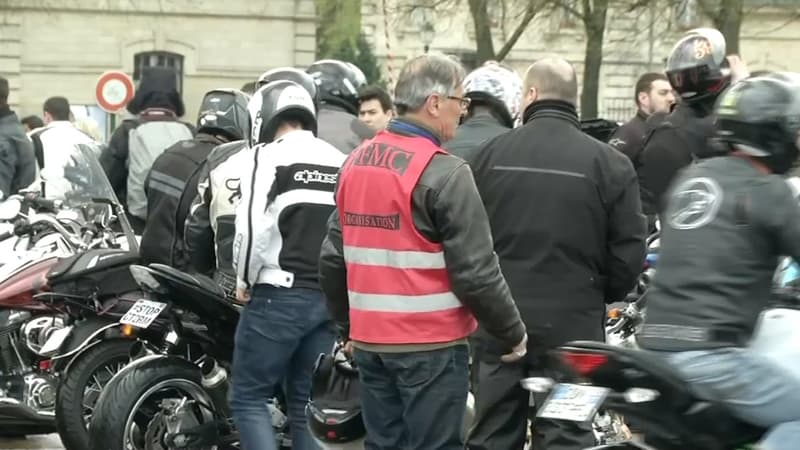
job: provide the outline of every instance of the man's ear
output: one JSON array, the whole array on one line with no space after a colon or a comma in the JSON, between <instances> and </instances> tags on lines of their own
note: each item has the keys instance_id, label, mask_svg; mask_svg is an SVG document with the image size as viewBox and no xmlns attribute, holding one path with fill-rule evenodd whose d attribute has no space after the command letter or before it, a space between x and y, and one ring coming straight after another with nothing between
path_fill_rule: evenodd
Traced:
<instances>
[{"instance_id":1,"label":"man's ear","mask_svg":"<svg viewBox=\"0 0 800 450\"><path fill-rule=\"evenodd\" d=\"M646 92L641 92L637 94L638 104L637 106L640 106L644 104L646 99L647 101L649 98L649 94Z\"/></svg>"},{"instance_id":2,"label":"man's ear","mask_svg":"<svg viewBox=\"0 0 800 450\"><path fill-rule=\"evenodd\" d=\"M426 100L424 107L429 114L435 117L439 116L439 112L441 104L441 97L438 95L430 95Z\"/></svg>"},{"instance_id":3,"label":"man's ear","mask_svg":"<svg viewBox=\"0 0 800 450\"><path fill-rule=\"evenodd\" d=\"M538 97L538 92L536 88L534 87L530 87L527 92L526 97L528 104L532 103L536 101Z\"/></svg>"}]
</instances>

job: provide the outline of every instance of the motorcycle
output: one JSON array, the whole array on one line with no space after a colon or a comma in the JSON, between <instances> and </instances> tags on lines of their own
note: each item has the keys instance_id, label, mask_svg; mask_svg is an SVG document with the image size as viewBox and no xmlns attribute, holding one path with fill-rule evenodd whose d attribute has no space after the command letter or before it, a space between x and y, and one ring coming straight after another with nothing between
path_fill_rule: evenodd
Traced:
<instances>
[{"instance_id":1,"label":"motorcycle","mask_svg":"<svg viewBox=\"0 0 800 450\"><path fill-rule=\"evenodd\" d=\"M50 252L43 250L30 259L4 265L0 270L0 304L8 318L2 324L0 346L0 423L17 434L40 434L68 428L70 432L64 442L70 448L80 448L80 438L87 442L85 408L93 405L92 391L97 391L104 371L116 372L128 359L128 352L133 340L121 334L117 321L133 301L125 302L125 295L139 290L129 273L128 266L138 260L136 240L101 168L89 149L78 146L69 155L69 165L59 172L69 183L70 189L62 191L62 199L54 200L27 193L19 198L19 213L14 224L15 236L38 240L58 235ZM124 245L120 245L120 237L110 228L115 222L122 227ZM31 212L29 206L49 210ZM49 167L51 175L57 168ZM61 179L60 186L68 185Z\"/></svg>"},{"instance_id":2,"label":"motorcycle","mask_svg":"<svg viewBox=\"0 0 800 450\"><path fill-rule=\"evenodd\" d=\"M597 342L579 341L562 346L553 352L553 366L572 379L567 383L557 383L547 378L529 378L522 381L522 386L532 392L551 392L538 416L547 418L580 422L588 420L601 408L611 409L635 420L644 433L644 444L628 441L602 446L596 449L631 450L647 449L670 450L697 448L716 450L731 450L751 448L768 430L740 421L722 404L713 400L714 395L695 386L690 387L677 370L661 358L649 352ZM783 260L776 273L775 301L762 313L749 346L800 376L795 362L800 355L795 338L800 320L800 266L788 259Z\"/></svg>"},{"instance_id":3,"label":"motorcycle","mask_svg":"<svg viewBox=\"0 0 800 450\"><path fill-rule=\"evenodd\" d=\"M147 267L135 265L129 269L148 298L138 301L119 322L134 329L139 341L132 351L133 361L110 380L101 394L91 421L91 448L96 450L212 448L227 449L238 448L238 433L235 428L227 401L228 379L233 355L235 331L241 307L228 300L222 288L209 278L199 275L191 275L161 264L153 264ZM279 448L290 448L288 424L283 406L274 401L268 403Z\"/></svg>"}]
</instances>

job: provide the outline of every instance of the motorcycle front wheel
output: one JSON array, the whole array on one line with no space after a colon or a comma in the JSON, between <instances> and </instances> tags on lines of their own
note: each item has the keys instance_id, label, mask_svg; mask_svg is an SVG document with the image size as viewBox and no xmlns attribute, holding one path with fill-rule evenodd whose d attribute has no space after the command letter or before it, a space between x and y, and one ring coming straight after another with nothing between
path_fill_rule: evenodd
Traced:
<instances>
[{"instance_id":1,"label":"motorcycle front wheel","mask_svg":"<svg viewBox=\"0 0 800 450\"><path fill-rule=\"evenodd\" d=\"M136 363L107 384L96 405L89 429L91 450L166 450L169 446L165 439L167 435L177 433L214 422L214 408L212 400L201 384L201 373L199 368L184 360L161 358ZM216 446L190 446L199 450L211 449Z\"/></svg>"},{"instance_id":2,"label":"motorcycle front wheel","mask_svg":"<svg viewBox=\"0 0 800 450\"><path fill-rule=\"evenodd\" d=\"M101 342L77 356L62 379L57 392L55 409L56 413L56 425L61 441L67 450L83 450L89 447L89 435L87 429L96 403L104 387L114 375L129 362L129 352L134 341L130 340L115 339Z\"/></svg>"}]
</instances>

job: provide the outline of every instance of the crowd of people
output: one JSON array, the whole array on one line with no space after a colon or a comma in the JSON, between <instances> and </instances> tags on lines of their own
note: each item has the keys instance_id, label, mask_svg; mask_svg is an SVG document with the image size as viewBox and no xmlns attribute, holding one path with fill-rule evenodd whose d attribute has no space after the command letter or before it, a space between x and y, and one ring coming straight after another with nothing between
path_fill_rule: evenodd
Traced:
<instances>
[{"instance_id":1,"label":"crowd of people","mask_svg":"<svg viewBox=\"0 0 800 450\"><path fill-rule=\"evenodd\" d=\"M674 47L665 72L642 74L633 91L638 113L605 143L582 132L578 112L578 81L573 65L559 57L534 61L523 75L493 60L467 74L456 60L433 52L406 61L391 95L378 86L367 86L361 70L347 62L321 59L304 70L284 66L263 73L250 93L230 88L214 89L205 94L195 125L180 121L185 109L170 69L146 69L128 110L132 116L118 127L98 158L141 239L141 257L144 263L161 263L213 277L243 309L237 332L230 404L245 450L275 449L267 401L283 388L288 403L294 449L312 449L327 438L308 432L306 412L315 360L340 340L356 367L367 449L522 449L531 408L520 379L549 372L544 355L549 349L572 340L604 340L605 304L622 301L635 285L644 263L646 238L660 219L662 252L640 341L642 347L663 356L693 383L712 387L742 420L772 428L763 448L785 450L800 440L800 383L744 347L769 296L769 285L779 254L800 257L800 209L783 177L795 164L800 143L800 82L794 74L749 74L742 60L726 55L724 37L715 29L689 31ZM44 124L27 119L28 135L7 105L8 83L0 78L0 199L31 184L58 146L94 140L70 123L68 100L55 96L44 103ZM555 450L593 447L591 425L536 418L532 448ZM476 417L464 436L464 415L469 391L474 392Z\"/></svg>"}]
</instances>

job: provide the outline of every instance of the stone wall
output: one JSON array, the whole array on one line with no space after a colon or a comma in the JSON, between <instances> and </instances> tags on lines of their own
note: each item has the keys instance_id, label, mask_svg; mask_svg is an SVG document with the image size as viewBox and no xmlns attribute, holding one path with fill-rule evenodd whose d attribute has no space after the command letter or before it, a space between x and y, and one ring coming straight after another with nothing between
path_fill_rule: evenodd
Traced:
<instances>
[{"instance_id":1,"label":"stone wall","mask_svg":"<svg viewBox=\"0 0 800 450\"><path fill-rule=\"evenodd\" d=\"M303 67L313 62L315 50L314 0L276 0L262 1L238 0L134 0L3 0L8 4L0 15L0 75L9 78L12 87L11 104L21 114L42 114L41 107L47 96L64 95L74 104L95 105L94 91L97 79L105 70L121 70L133 75L135 55L140 52L164 51L183 55L183 92L188 121L194 122L203 92L218 87L240 88L269 68L286 65Z\"/></svg>"}]
</instances>

